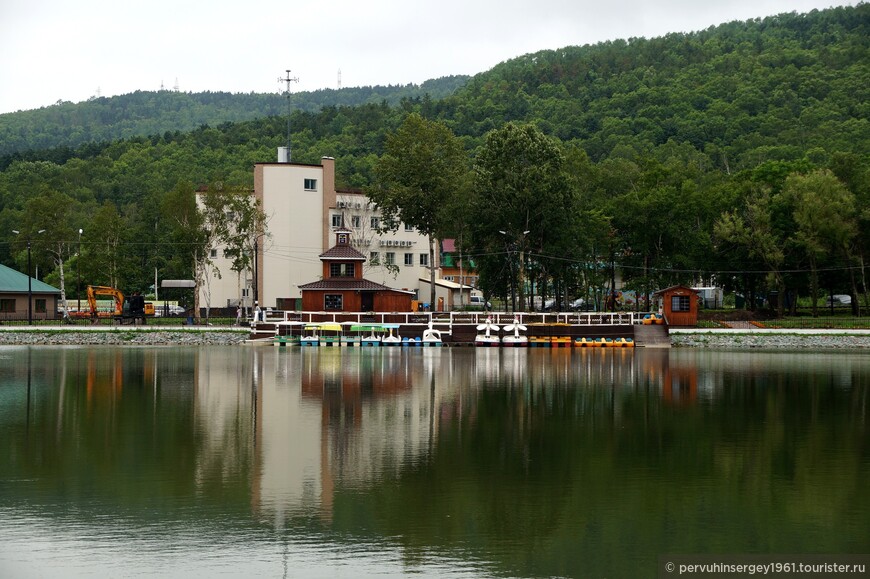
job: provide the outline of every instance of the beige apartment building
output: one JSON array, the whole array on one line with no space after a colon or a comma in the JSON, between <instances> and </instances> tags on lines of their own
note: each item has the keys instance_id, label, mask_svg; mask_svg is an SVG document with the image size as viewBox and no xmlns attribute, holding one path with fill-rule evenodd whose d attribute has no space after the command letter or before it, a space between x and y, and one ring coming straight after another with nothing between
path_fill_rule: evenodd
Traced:
<instances>
[{"instance_id":1,"label":"beige apartment building","mask_svg":"<svg viewBox=\"0 0 870 579\"><path fill-rule=\"evenodd\" d=\"M334 230L343 226L352 230L352 246L369 258L364 264L363 277L391 288L419 291L419 278L429 278L429 265L428 239L412 228L402 225L394 232L379 235L380 213L362 192L346 190L340 191L335 189L335 159L325 156L319 165L277 162L256 164L254 170L254 194L261 204L267 219L267 234L258 239L255 271L238 274L230 269L230 260L224 257L222 247L211 249L212 272L200 292L200 307L224 308L237 306L251 307L258 296L260 307L290 310L296 309L301 299L300 286L322 278L322 263L318 256L330 248L334 241Z\"/></svg>"}]
</instances>

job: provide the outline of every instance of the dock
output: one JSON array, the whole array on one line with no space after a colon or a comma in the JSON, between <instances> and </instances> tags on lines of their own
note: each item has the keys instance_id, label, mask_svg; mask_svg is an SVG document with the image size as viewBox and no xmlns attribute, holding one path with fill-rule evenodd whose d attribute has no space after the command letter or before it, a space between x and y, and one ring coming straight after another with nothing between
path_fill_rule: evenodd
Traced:
<instances>
[{"instance_id":1,"label":"dock","mask_svg":"<svg viewBox=\"0 0 870 579\"><path fill-rule=\"evenodd\" d=\"M528 347L560 347L571 346L579 339L612 341L628 340L638 347L670 347L668 326L664 324L649 324L650 313L646 312L582 312L558 313L462 312L402 313L270 311L264 320L251 323L250 341L274 341L276 336L281 336L279 328L290 322L305 324L398 324L398 334L405 338L420 338L430 325L441 333L444 346L474 346L478 326L488 321L501 327L518 321L526 327L525 335L529 338Z\"/></svg>"}]
</instances>

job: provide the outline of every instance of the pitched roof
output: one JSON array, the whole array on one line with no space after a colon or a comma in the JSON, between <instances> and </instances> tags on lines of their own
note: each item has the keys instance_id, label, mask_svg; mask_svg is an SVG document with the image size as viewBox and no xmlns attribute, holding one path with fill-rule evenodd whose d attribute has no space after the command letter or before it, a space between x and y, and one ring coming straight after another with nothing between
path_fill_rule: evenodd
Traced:
<instances>
[{"instance_id":1,"label":"pitched roof","mask_svg":"<svg viewBox=\"0 0 870 579\"><path fill-rule=\"evenodd\" d=\"M3 265L0 265L0 293L28 293L28 276L22 273ZM31 292L35 294L59 294L60 290L34 278L31 278Z\"/></svg>"},{"instance_id":2,"label":"pitched roof","mask_svg":"<svg viewBox=\"0 0 870 579\"><path fill-rule=\"evenodd\" d=\"M336 245L318 256L322 260L358 260L365 261L367 258L361 253L349 245Z\"/></svg>"},{"instance_id":3,"label":"pitched roof","mask_svg":"<svg viewBox=\"0 0 870 579\"><path fill-rule=\"evenodd\" d=\"M403 293L415 293L391 288L365 279L345 278L328 278L330 279L321 280L298 286L300 290L325 290L348 291L360 290L363 291L391 291Z\"/></svg>"},{"instance_id":4,"label":"pitched roof","mask_svg":"<svg viewBox=\"0 0 870 579\"><path fill-rule=\"evenodd\" d=\"M683 290L687 290L693 292L697 294L699 290L694 289L690 287L679 284L678 285L674 285L657 291L652 294L654 296L662 295L664 293L679 289Z\"/></svg>"},{"instance_id":5,"label":"pitched roof","mask_svg":"<svg viewBox=\"0 0 870 579\"><path fill-rule=\"evenodd\" d=\"M469 285L465 285L447 280L443 279L436 279L434 285L450 289L466 289L470 290L475 289ZM426 285L430 284L431 280L427 277L420 277L419 282Z\"/></svg>"}]
</instances>

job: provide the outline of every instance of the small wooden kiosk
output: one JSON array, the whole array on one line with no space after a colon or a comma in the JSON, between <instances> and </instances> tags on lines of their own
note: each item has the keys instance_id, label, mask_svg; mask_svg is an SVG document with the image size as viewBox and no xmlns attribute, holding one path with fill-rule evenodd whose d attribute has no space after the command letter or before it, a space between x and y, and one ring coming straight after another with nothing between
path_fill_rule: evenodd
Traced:
<instances>
[{"instance_id":1,"label":"small wooden kiosk","mask_svg":"<svg viewBox=\"0 0 870 579\"><path fill-rule=\"evenodd\" d=\"M663 313L667 324L671 326L696 326L698 317L698 304L697 291L689 287L681 285L675 285L652 294L657 300L661 300L661 310Z\"/></svg>"}]
</instances>

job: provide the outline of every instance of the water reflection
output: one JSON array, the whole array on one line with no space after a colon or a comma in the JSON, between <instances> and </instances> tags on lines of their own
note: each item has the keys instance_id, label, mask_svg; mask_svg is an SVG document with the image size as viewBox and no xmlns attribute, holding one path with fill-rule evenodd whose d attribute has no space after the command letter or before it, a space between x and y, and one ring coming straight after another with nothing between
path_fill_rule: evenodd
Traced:
<instances>
[{"instance_id":1,"label":"water reflection","mask_svg":"<svg viewBox=\"0 0 870 579\"><path fill-rule=\"evenodd\" d=\"M821 355L680 350L456 349L40 348L0 348L0 545L0 563L61 576L70 571L52 552L77 562L87 576L94 547L121 556L117 559L147 573L166 552L179 553L173 567L180 575L247 570L253 552L271 575L293 569L304 575L361 565L373 573L413 571L429 575L566 575L653 576L659 552L859 552L870 543L870 512L867 414L870 356L859 354ZM48 546L23 559L12 546L37 542ZM148 548L130 553L131 540Z\"/></svg>"}]
</instances>

